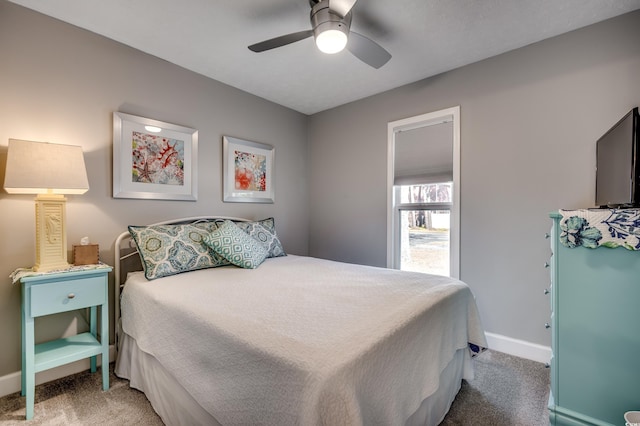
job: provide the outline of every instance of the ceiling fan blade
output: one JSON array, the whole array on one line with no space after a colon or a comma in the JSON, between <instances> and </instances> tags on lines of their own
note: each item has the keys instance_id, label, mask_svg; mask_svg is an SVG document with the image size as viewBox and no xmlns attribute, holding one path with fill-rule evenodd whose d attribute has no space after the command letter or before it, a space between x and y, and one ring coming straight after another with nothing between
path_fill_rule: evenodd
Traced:
<instances>
[{"instance_id":1,"label":"ceiling fan blade","mask_svg":"<svg viewBox=\"0 0 640 426\"><path fill-rule=\"evenodd\" d=\"M248 48L254 52L261 52L276 48L299 41L309 37L313 35L313 30L306 30L281 36L277 37L261 42L248 46Z\"/></svg>"},{"instance_id":2,"label":"ceiling fan blade","mask_svg":"<svg viewBox=\"0 0 640 426\"><path fill-rule=\"evenodd\" d=\"M329 0L329 9L343 18L349 13L357 1L358 0Z\"/></svg>"},{"instance_id":3,"label":"ceiling fan blade","mask_svg":"<svg viewBox=\"0 0 640 426\"><path fill-rule=\"evenodd\" d=\"M375 42L368 38L360 34L350 31L348 42L346 47L352 54L362 61L374 68L378 69L388 62L392 58L391 54Z\"/></svg>"}]
</instances>

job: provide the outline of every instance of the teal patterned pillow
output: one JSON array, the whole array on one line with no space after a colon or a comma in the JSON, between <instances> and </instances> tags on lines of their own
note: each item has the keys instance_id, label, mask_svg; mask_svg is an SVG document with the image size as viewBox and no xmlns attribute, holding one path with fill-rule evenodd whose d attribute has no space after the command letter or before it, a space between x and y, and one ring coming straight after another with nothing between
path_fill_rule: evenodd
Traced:
<instances>
[{"instance_id":1,"label":"teal patterned pillow","mask_svg":"<svg viewBox=\"0 0 640 426\"><path fill-rule=\"evenodd\" d=\"M169 225L137 226L129 226L128 229L136 244L142 260L145 276L149 280L194 270L229 265L228 261L206 245L203 240L217 226L213 223Z\"/></svg>"},{"instance_id":2,"label":"teal patterned pillow","mask_svg":"<svg viewBox=\"0 0 640 426\"><path fill-rule=\"evenodd\" d=\"M204 238L204 242L217 253L233 264L240 267L252 269L256 268L267 258L268 252L264 246L237 226L233 221L225 220L223 224Z\"/></svg>"},{"instance_id":3,"label":"teal patterned pillow","mask_svg":"<svg viewBox=\"0 0 640 426\"><path fill-rule=\"evenodd\" d=\"M274 218L270 218L259 221L243 222L236 222L236 225L255 239L262 243L267 249L269 258L274 257L286 256L286 254L279 239L276 234Z\"/></svg>"}]
</instances>

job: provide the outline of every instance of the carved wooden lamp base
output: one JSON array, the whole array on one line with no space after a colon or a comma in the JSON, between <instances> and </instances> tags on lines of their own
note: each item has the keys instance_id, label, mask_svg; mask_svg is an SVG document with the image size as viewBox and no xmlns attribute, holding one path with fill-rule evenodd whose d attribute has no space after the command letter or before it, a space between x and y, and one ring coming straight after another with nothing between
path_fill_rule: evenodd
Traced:
<instances>
[{"instance_id":1,"label":"carved wooden lamp base","mask_svg":"<svg viewBox=\"0 0 640 426\"><path fill-rule=\"evenodd\" d=\"M70 267L67 258L66 217L66 199L64 195L52 194L38 194L36 198L36 260L33 270L41 272L45 272L58 269L65 269Z\"/></svg>"}]
</instances>

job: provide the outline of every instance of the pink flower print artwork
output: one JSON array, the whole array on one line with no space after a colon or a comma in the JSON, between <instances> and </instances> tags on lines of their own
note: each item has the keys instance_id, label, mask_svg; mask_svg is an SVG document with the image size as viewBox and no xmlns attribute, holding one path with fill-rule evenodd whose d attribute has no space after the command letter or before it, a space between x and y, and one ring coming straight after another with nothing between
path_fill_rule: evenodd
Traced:
<instances>
[{"instance_id":1,"label":"pink flower print artwork","mask_svg":"<svg viewBox=\"0 0 640 426\"><path fill-rule=\"evenodd\" d=\"M244 152L236 150L234 153L235 179L235 189L239 190L254 191L266 191L266 175L267 159L265 155L259 155L252 153Z\"/></svg>"},{"instance_id":2,"label":"pink flower print artwork","mask_svg":"<svg viewBox=\"0 0 640 426\"><path fill-rule=\"evenodd\" d=\"M132 182L143 183L171 185L184 185L184 141L161 136L142 133L134 131L132 135Z\"/></svg>"}]
</instances>

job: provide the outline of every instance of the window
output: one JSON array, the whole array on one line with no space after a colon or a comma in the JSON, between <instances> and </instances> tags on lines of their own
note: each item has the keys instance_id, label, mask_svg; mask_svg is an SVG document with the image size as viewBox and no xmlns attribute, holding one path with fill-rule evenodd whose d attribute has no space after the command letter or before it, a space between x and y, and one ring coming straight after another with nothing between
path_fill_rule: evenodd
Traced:
<instances>
[{"instance_id":1,"label":"window","mask_svg":"<svg viewBox=\"0 0 640 426\"><path fill-rule=\"evenodd\" d=\"M421 272L439 275L449 276L451 271L450 260L450 234L451 224L450 213L453 197L453 186L451 182L415 185L402 185L397 187L399 203L397 205L399 221L400 251L399 268L403 270Z\"/></svg>"},{"instance_id":2,"label":"window","mask_svg":"<svg viewBox=\"0 0 640 426\"><path fill-rule=\"evenodd\" d=\"M394 121L388 123L387 190L387 267L398 269L418 269L459 278L460 270L460 106L454 107ZM426 250L430 250L428 258L436 263L427 267L416 260L425 255ZM435 261L436 256L449 261Z\"/></svg>"}]
</instances>

